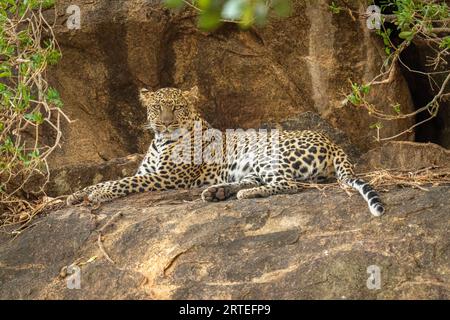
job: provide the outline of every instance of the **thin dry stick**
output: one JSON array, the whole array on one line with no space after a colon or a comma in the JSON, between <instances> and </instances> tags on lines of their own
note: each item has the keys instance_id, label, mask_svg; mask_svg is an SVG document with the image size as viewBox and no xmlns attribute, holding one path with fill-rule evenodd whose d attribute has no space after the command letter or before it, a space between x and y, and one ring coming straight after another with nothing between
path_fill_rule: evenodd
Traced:
<instances>
[{"instance_id":1,"label":"thin dry stick","mask_svg":"<svg viewBox=\"0 0 450 320\"><path fill-rule=\"evenodd\" d=\"M115 264L114 260L111 259L105 250L102 243L102 234L100 233L98 234L97 243L100 250L104 256L110 263Z\"/></svg>"},{"instance_id":2,"label":"thin dry stick","mask_svg":"<svg viewBox=\"0 0 450 320\"><path fill-rule=\"evenodd\" d=\"M408 186L426 191L429 190L423 186L429 186L450 185L450 168L433 167L429 167L414 171L409 171L394 169L386 169L363 173L356 175L366 180L375 187L404 186ZM319 184L315 183L301 182L297 182L301 187L307 189L315 189L321 191L323 191L334 188L339 187L339 183L336 182Z\"/></svg>"},{"instance_id":3,"label":"thin dry stick","mask_svg":"<svg viewBox=\"0 0 450 320\"><path fill-rule=\"evenodd\" d=\"M108 226L115 220L119 217L123 216L122 215L122 212L118 212L112 216L109 221L99 229L97 231L98 234L97 243L100 250L108 261L113 264L115 264L114 260L112 260L105 250L102 242L102 238L103 234L102 233L106 228Z\"/></svg>"}]
</instances>

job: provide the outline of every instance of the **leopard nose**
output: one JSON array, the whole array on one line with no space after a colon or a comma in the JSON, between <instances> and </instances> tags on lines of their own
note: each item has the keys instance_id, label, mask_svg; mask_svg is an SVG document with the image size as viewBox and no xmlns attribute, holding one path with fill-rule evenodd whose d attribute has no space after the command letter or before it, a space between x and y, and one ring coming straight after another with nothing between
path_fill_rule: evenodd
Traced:
<instances>
[{"instance_id":1,"label":"leopard nose","mask_svg":"<svg viewBox=\"0 0 450 320\"><path fill-rule=\"evenodd\" d=\"M161 123L167 127L168 126L172 123L174 119L173 114L172 114L166 110L163 109L161 115L160 114L160 119Z\"/></svg>"},{"instance_id":2,"label":"leopard nose","mask_svg":"<svg viewBox=\"0 0 450 320\"><path fill-rule=\"evenodd\" d=\"M167 127L171 125L173 122L173 120L171 119L161 119L161 123L165 126Z\"/></svg>"}]
</instances>

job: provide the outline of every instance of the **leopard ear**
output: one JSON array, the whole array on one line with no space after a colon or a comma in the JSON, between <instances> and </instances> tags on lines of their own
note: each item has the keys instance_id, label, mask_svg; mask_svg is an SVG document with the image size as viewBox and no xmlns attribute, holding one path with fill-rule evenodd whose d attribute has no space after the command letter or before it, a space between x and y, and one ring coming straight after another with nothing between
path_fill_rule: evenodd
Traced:
<instances>
[{"instance_id":1,"label":"leopard ear","mask_svg":"<svg viewBox=\"0 0 450 320\"><path fill-rule=\"evenodd\" d=\"M191 104L195 104L199 99L200 94L197 86L195 86L190 89L191 90L185 91L184 90L183 95Z\"/></svg>"},{"instance_id":2,"label":"leopard ear","mask_svg":"<svg viewBox=\"0 0 450 320\"><path fill-rule=\"evenodd\" d=\"M154 92L151 91L146 88L141 88L139 92L139 97L142 103L146 104L147 102L153 98L153 96Z\"/></svg>"}]
</instances>

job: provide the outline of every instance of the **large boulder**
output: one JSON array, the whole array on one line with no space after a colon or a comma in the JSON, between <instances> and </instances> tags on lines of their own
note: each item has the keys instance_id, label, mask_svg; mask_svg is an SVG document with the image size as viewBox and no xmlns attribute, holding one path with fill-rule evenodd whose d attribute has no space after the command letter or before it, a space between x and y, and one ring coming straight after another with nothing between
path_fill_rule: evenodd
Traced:
<instances>
[{"instance_id":1,"label":"large boulder","mask_svg":"<svg viewBox=\"0 0 450 320\"><path fill-rule=\"evenodd\" d=\"M374 170L381 170L414 171L429 168L449 168L450 164L450 150L444 148L438 145L431 143L419 143L403 141L396 141L394 142L389 142L377 148L375 148L366 153L359 159L358 168L359 172L366 172Z\"/></svg>"},{"instance_id":2,"label":"large boulder","mask_svg":"<svg viewBox=\"0 0 450 320\"><path fill-rule=\"evenodd\" d=\"M270 299L450 299L449 237L450 187L431 187L428 192L409 188L392 188L381 194L388 207L385 217L377 218L371 216L363 199L355 193L350 196L338 188L328 189L324 191L308 190L296 195L281 195L265 199L206 203L199 201L199 190L138 194L121 199L92 210L85 207L71 207L59 210L33 221L32 227L24 230L13 240L0 233L0 299ZM77 283L70 273L74 265L79 267L80 289L68 289L68 283L73 286ZM370 282L368 271L374 271L380 281Z\"/></svg>"},{"instance_id":3,"label":"large boulder","mask_svg":"<svg viewBox=\"0 0 450 320\"><path fill-rule=\"evenodd\" d=\"M350 106L342 107L343 93L349 91L349 79L358 82L370 81L378 72L385 58L380 39L368 30L364 21L354 21L346 14L332 14L328 1L294 1L294 11L291 17L282 19L272 17L266 27L255 27L243 32L233 24L226 24L215 32L200 32L195 24L196 13L188 8L178 13L167 10L157 1L138 0L134 1L119 0L77 1L81 11L81 29L69 30L65 23L69 15L65 11L74 1L62 0L57 2L57 22L54 30L64 57L49 73L50 83L60 90L65 105L64 109L74 122L64 125L62 148L54 154L51 163L52 167L89 162L101 162L134 153L143 153L152 136L141 128L145 120L145 109L140 106L137 92L142 85L154 89L173 86L185 89L197 84L205 98L199 105L203 115L217 128L242 128L257 127L266 121L279 121L306 111L313 111L349 135L353 143L364 151L374 145L374 132L368 127L376 121L365 111ZM400 73L396 73L392 82L372 90L370 99L386 112L393 112L391 105L401 103L403 112L412 112L413 106L407 84ZM407 120L386 124L382 136L391 135L407 128L411 123ZM354 1L352 5L356 10L365 10L360 1ZM401 139L413 139L413 135L405 136ZM53 18L53 13L49 11L49 19Z\"/></svg>"}]
</instances>

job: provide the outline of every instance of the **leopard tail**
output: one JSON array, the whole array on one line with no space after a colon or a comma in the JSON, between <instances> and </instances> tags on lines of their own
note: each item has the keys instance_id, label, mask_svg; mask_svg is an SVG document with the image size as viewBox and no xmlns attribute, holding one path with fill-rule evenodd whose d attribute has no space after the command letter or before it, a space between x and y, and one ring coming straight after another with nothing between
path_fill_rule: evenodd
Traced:
<instances>
[{"instance_id":1,"label":"leopard tail","mask_svg":"<svg viewBox=\"0 0 450 320\"><path fill-rule=\"evenodd\" d=\"M352 164L348 161L347 157L344 153L341 157L336 157L334 160L334 164L336 175L339 181L357 190L368 204L371 214L378 217L383 215L385 211L385 207L381 200L379 195L373 188L370 184L359 178L357 178L353 172L353 168Z\"/></svg>"}]
</instances>

